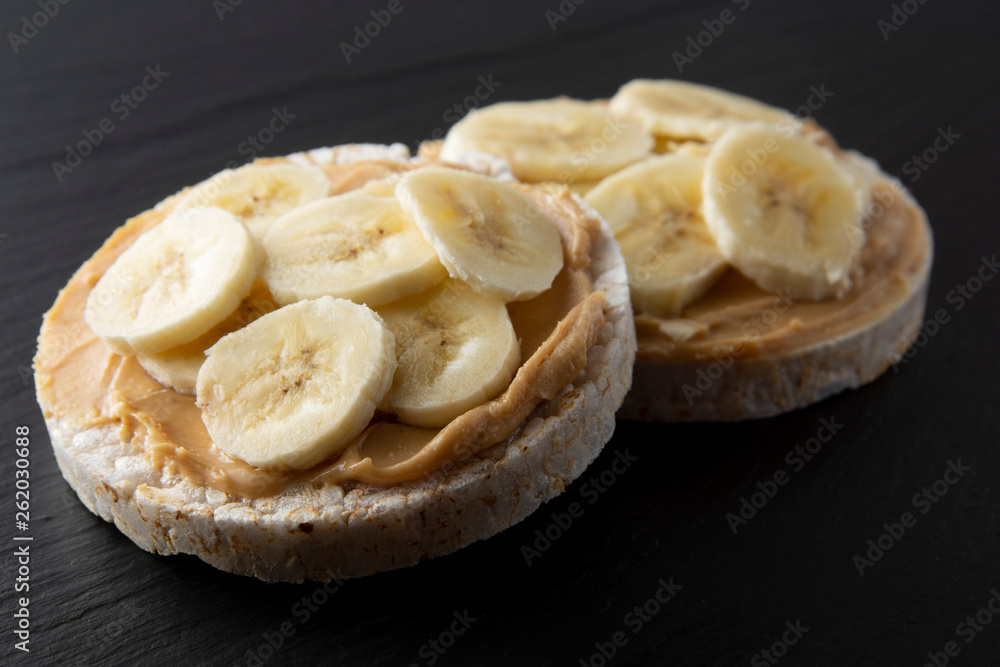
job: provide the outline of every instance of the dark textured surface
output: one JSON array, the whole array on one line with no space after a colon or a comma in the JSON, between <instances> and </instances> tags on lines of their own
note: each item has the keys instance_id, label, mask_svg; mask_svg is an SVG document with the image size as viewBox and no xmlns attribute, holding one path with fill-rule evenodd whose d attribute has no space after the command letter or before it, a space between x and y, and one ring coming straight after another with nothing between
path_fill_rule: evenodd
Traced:
<instances>
[{"instance_id":1,"label":"dark textured surface","mask_svg":"<svg viewBox=\"0 0 1000 667\"><path fill-rule=\"evenodd\" d=\"M403 10L348 64L338 45L387 3L242 2L220 19L212 2L120 3L71 1L15 53L7 36L0 45L0 256L4 345L0 349L0 498L9 515L0 521L3 664L117 664L558 665L603 664L594 643L625 638L608 665L768 664L756 654L781 638L787 620L810 628L779 663L838 665L923 664L952 640L961 651L951 664L982 665L1000 662L1000 617L973 634L958 625L983 608L998 585L1000 451L997 447L999 280L990 281L960 308L955 290L1000 249L996 197L998 9L994 2L903 2L914 14L885 40L877 22L894 14L890 2L585 2L552 30L545 14L560 3L468 3L450 8L403 0ZM844 145L866 152L910 186L929 214L937 241L928 312L944 309L951 318L904 364L868 387L779 418L745 424L664 426L622 423L605 453L564 496L497 538L414 568L345 583L313 612L299 602L318 585L267 585L216 571L194 559L150 556L80 506L58 473L26 372L42 314L71 274L125 218L236 160L251 158L243 140L267 125L276 107L296 116L260 153L278 155L310 147L358 141L411 143L449 125L447 110L475 92L479 75L500 82L489 102L557 95L608 96L630 77L678 77L672 55L728 7L736 18L679 76L736 90L791 109L808 101L811 85L834 92L816 115ZM13 437L18 423L31 427L31 653L14 652ZM788 483L734 536L725 517L779 469L789 473ZM907 510L917 522L862 578L852 560ZM116 128L60 183L51 165L107 116ZM575 502L585 510L529 567L521 551ZM924 514L911 500L957 460L972 469ZM158 64L169 74L125 119L112 103ZM962 136L915 181L905 164L949 127ZM785 455L815 435L824 417L844 426L802 469ZM625 616L671 578L684 588L648 622ZM639 458L604 494L583 482L610 469L619 450ZM2 34L21 30L22 17L40 11L35 1L9 0L0 9ZM476 619L440 658L429 645L465 611ZM273 655L261 648L283 625L294 632Z\"/></svg>"}]
</instances>

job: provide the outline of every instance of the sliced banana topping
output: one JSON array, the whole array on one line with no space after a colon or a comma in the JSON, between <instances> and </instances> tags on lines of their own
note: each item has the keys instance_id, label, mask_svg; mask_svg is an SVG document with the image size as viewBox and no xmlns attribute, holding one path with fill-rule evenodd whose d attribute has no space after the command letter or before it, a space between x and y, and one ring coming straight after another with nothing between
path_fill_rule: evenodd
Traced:
<instances>
[{"instance_id":1,"label":"sliced banana topping","mask_svg":"<svg viewBox=\"0 0 1000 667\"><path fill-rule=\"evenodd\" d=\"M479 294L459 281L447 280L436 287L380 309L379 313L396 338L398 362L392 386L383 401L381 409L394 414L404 423L425 427L441 427L466 411L495 397L510 383L520 363L518 340L503 301Z\"/></svg>"},{"instance_id":2,"label":"sliced banana topping","mask_svg":"<svg viewBox=\"0 0 1000 667\"><path fill-rule=\"evenodd\" d=\"M506 301L530 299L549 288L564 262L560 235L554 224L533 200L506 183L471 173L448 168L429 167L409 172L396 185L396 194L401 204L437 252L449 275L464 281L481 293Z\"/></svg>"},{"instance_id":3,"label":"sliced banana topping","mask_svg":"<svg viewBox=\"0 0 1000 667\"><path fill-rule=\"evenodd\" d=\"M756 121L775 124L783 121L791 126L796 123L794 116L783 110L747 97L710 87L677 80L657 80L637 79L623 85L610 101L609 107L614 112L638 119L643 127L654 135L676 139L714 140L735 125Z\"/></svg>"},{"instance_id":4,"label":"sliced banana topping","mask_svg":"<svg viewBox=\"0 0 1000 667\"><path fill-rule=\"evenodd\" d=\"M564 263L562 234L542 206L510 183L456 169L425 167L371 182L349 193L328 197L325 172L305 165L256 164L220 174L190 191L161 223L137 238L100 279L87 300L87 323L118 352L135 356L143 369L163 386L195 396L209 435L223 453L258 467L303 470L339 453L364 431L378 409L416 427L437 428L504 391L520 365L520 345L507 310L507 301L530 299L549 289ZM247 225L254 225L259 243Z\"/></svg>"},{"instance_id":5,"label":"sliced banana topping","mask_svg":"<svg viewBox=\"0 0 1000 667\"><path fill-rule=\"evenodd\" d=\"M178 202L177 208L185 208L211 206L222 208L236 215L258 240L264 236L273 221L285 213L303 204L327 196L330 181L319 167L284 163L267 164L249 164L239 168L225 170L194 187Z\"/></svg>"},{"instance_id":6,"label":"sliced banana topping","mask_svg":"<svg viewBox=\"0 0 1000 667\"><path fill-rule=\"evenodd\" d=\"M842 293L849 288L849 271L864 243L864 232L860 223L860 199L855 183L836 163L831 153L804 137L784 133L772 127L748 125L729 130L714 146L708 158L703 186L705 220L723 256L743 273L766 290L789 289L795 297L819 300Z\"/></svg>"},{"instance_id":7,"label":"sliced banana topping","mask_svg":"<svg viewBox=\"0 0 1000 667\"><path fill-rule=\"evenodd\" d=\"M247 228L230 213L217 208L196 208L173 212L155 227L142 235L113 263L93 288L86 303L85 320L92 330L113 349L122 354L155 353L192 341L227 317L247 294L255 280L258 260L256 246Z\"/></svg>"},{"instance_id":8,"label":"sliced banana topping","mask_svg":"<svg viewBox=\"0 0 1000 667\"><path fill-rule=\"evenodd\" d=\"M626 260L633 306L638 313L667 318L679 316L684 306L697 298L710 288L724 271L727 265L701 215L702 187L705 158L687 155L664 155L638 163L604 180L584 198L609 222Z\"/></svg>"},{"instance_id":9,"label":"sliced banana topping","mask_svg":"<svg viewBox=\"0 0 1000 667\"><path fill-rule=\"evenodd\" d=\"M374 185L368 192L356 191L311 202L296 209L276 220L262 241L267 257L262 277L279 303L286 304L327 295L348 299L374 307L422 290L444 279L448 275L434 249L401 206L390 187L382 185L383 190L388 189L387 197Z\"/></svg>"},{"instance_id":10,"label":"sliced banana topping","mask_svg":"<svg viewBox=\"0 0 1000 667\"><path fill-rule=\"evenodd\" d=\"M377 314L365 306L328 296L285 306L220 339L209 351L197 377L197 404L212 441L228 455L259 467L304 469L310 467L344 449L369 424L376 407L390 387L396 366L394 337Z\"/></svg>"},{"instance_id":11,"label":"sliced banana topping","mask_svg":"<svg viewBox=\"0 0 1000 667\"><path fill-rule=\"evenodd\" d=\"M443 143L440 155L442 160L462 163L464 154L479 152L499 156L508 161L515 176L520 180L528 182L554 181L566 184L578 181L598 180L644 157L653 147L653 138L635 123L592 103L565 98L551 100L499 103L470 113L450 129Z\"/></svg>"},{"instance_id":12,"label":"sliced banana topping","mask_svg":"<svg viewBox=\"0 0 1000 667\"><path fill-rule=\"evenodd\" d=\"M208 331L192 341L156 354L146 355L137 355L136 360L151 377L161 384L184 394L195 395L197 373L205 359L205 351L225 335L241 328L265 314L275 310L278 306L262 282L258 281L233 313Z\"/></svg>"}]
</instances>

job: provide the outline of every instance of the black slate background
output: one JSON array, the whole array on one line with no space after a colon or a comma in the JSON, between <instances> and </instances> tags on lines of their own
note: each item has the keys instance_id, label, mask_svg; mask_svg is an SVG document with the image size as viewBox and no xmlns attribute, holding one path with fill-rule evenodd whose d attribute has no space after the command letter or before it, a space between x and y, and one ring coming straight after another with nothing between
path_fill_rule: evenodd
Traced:
<instances>
[{"instance_id":1,"label":"black slate background","mask_svg":"<svg viewBox=\"0 0 1000 667\"><path fill-rule=\"evenodd\" d=\"M985 607L1000 579L997 339L1000 281L989 281L959 310L954 291L1000 249L996 215L1000 8L993 2L905 1L912 16L885 40L878 24L895 11L890 1L584 2L552 30L545 11L559 11L560 2L434 3L402 0L403 10L348 64L339 46L388 2L237 2L219 18L216 2L103 2L71 0L15 53L7 36L0 45L0 311L3 323L0 351L0 508L2 642L3 664L279 665L446 665L601 665L595 645L621 630L627 639L608 665L768 664L753 656L780 639L787 620L810 628L779 662L783 665L923 665L950 640L962 651L949 665L1000 664L1000 618L967 641L956 626ZM732 425L645 425L620 422L614 438L584 478L528 520L494 538L413 568L348 582L327 597L317 584L270 585L219 572L192 558L148 555L77 502L56 468L27 370L41 316L72 273L126 217L250 154L240 143L266 126L275 108L296 116L260 153L278 155L317 146L361 141L414 143L448 125L446 111L473 93L481 76L500 82L488 102L568 94L585 98L611 95L620 83L637 76L686 78L739 91L790 109L804 104L813 85L834 92L816 115L844 145L868 153L909 186L927 210L935 231L936 253L928 307L951 316L908 362L863 389L778 418ZM16 424L31 428L31 653L13 649L13 439ZM778 470L789 471L790 481L734 536L725 517ZM852 560L907 510L918 521L862 578ZM116 128L60 183L51 166L107 116ZM575 501L585 512L528 567L521 550ZM672 57L726 8L737 16L680 74ZM972 469L923 515L910 500L958 460ZM844 426L799 472L785 462L786 453L815 435L824 417ZM637 632L624 616L671 578L684 588ZM158 64L169 75L123 120L110 106ZM961 137L914 181L905 163L932 145L941 127ZM583 482L610 469L619 451L639 459L591 504ZM0 32L6 36L40 8L37 0L7 0L0 8ZM425 646L465 612L476 619L441 657ZM260 646L285 623L295 631L273 655ZM303 596L327 601L305 615Z\"/></svg>"}]
</instances>

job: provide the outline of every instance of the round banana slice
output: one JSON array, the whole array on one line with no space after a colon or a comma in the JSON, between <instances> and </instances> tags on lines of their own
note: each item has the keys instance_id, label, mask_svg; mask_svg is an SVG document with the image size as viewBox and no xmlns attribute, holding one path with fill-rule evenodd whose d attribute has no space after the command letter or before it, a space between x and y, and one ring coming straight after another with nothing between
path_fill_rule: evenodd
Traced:
<instances>
[{"instance_id":1,"label":"round banana slice","mask_svg":"<svg viewBox=\"0 0 1000 667\"><path fill-rule=\"evenodd\" d=\"M585 200L607 220L615 234L626 260L633 306L638 313L668 318L679 316L684 306L698 298L715 283L727 266L704 222L701 212L704 158L689 155L671 154L639 162L606 179L586 196Z\"/></svg>"},{"instance_id":2,"label":"round banana slice","mask_svg":"<svg viewBox=\"0 0 1000 667\"><path fill-rule=\"evenodd\" d=\"M273 221L285 213L306 203L327 196L330 181L319 167L281 163L267 164L249 164L239 168L225 170L192 188L177 204L177 208L212 206L222 208L236 215L258 240L263 237Z\"/></svg>"},{"instance_id":3,"label":"round banana slice","mask_svg":"<svg viewBox=\"0 0 1000 667\"><path fill-rule=\"evenodd\" d=\"M703 189L705 221L724 257L745 275L767 290L787 289L793 297L820 300L847 290L850 286L849 271L864 243L859 197L853 180L839 167L830 153L807 138L785 134L773 127L748 125L728 131L714 146L707 160Z\"/></svg>"},{"instance_id":4,"label":"round banana slice","mask_svg":"<svg viewBox=\"0 0 1000 667\"><path fill-rule=\"evenodd\" d=\"M434 288L385 307L378 311L396 338L398 362L392 386L382 402L381 409L394 414L404 423L422 427L441 427L468 410L495 397L510 383L520 363L519 344L504 302L478 293L459 281L447 280Z\"/></svg>"},{"instance_id":5,"label":"round banana slice","mask_svg":"<svg viewBox=\"0 0 1000 667\"><path fill-rule=\"evenodd\" d=\"M441 148L440 159L457 163L466 163L469 152L481 152L506 158L517 179L527 182L553 181L568 184L573 182L598 180L646 156L653 147L653 138L639 126L599 105L567 98L551 100L501 103L471 112L449 130Z\"/></svg>"},{"instance_id":6,"label":"round banana slice","mask_svg":"<svg viewBox=\"0 0 1000 667\"><path fill-rule=\"evenodd\" d=\"M136 356L136 360L147 373L160 384L185 394L195 395L197 373L205 359L205 351L225 335L243 327L263 315L276 309L277 305L262 282L258 281L233 313L208 331L192 341L156 354Z\"/></svg>"},{"instance_id":7,"label":"round banana slice","mask_svg":"<svg viewBox=\"0 0 1000 667\"><path fill-rule=\"evenodd\" d=\"M87 299L85 317L87 324L109 347L122 354L157 353L195 339L233 312L255 282L258 257L254 241L247 229L232 214L217 208L195 208L171 213L157 226L143 234L119 256L97 283Z\"/></svg>"},{"instance_id":8,"label":"round banana slice","mask_svg":"<svg viewBox=\"0 0 1000 667\"><path fill-rule=\"evenodd\" d=\"M267 257L262 275L277 302L285 304L326 295L348 299L374 307L420 291L444 279L448 274L435 252L390 189L387 196L353 192L322 199L302 206L277 220L262 241Z\"/></svg>"},{"instance_id":9,"label":"round banana slice","mask_svg":"<svg viewBox=\"0 0 1000 667\"><path fill-rule=\"evenodd\" d=\"M530 299L548 289L564 263L561 237L554 224L531 199L504 182L455 169L428 167L410 172L397 183L396 194L401 204L436 251L451 277L463 280L481 293L507 301Z\"/></svg>"},{"instance_id":10,"label":"round banana slice","mask_svg":"<svg viewBox=\"0 0 1000 667\"><path fill-rule=\"evenodd\" d=\"M209 351L196 379L197 404L211 439L224 453L258 467L302 469L311 467L346 447L369 424L377 405L391 385L396 365L394 337L377 314L364 306L329 296L285 306L220 339Z\"/></svg>"},{"instance_id":11,"label":"round banana slice","mask_svg":"<svg viewBox=\"0 0 1000 667\"><path fill-rule=\"evenodd\" d=\"M638 119L644 128L655 135L679 139L714 140L735 125L756 121L770 123L787 122L791 128L797 122L793 116L784 110L764 104L753 99L711 87L675 80L655 80L637 79L623 85L610 101L609 108L614 112Z\"/></svg>"}]
</instances>

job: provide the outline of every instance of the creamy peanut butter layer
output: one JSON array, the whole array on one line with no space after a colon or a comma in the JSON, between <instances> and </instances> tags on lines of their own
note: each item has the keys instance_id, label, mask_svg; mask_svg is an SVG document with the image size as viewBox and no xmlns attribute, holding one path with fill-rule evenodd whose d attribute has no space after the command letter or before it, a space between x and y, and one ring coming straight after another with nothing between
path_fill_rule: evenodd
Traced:
<instances>
[{"instance_id":1,"label":"creamy peanut butter layer","mask_svg":"<svg viewBox=\"0 0 1000 667\"><path fill-rule=\"evenodd\" d=\"M890 202L873 208L881 213L865 219L866 242L851 273L851 288L844 296L820 301L806 299L787 290L769 291L762 289L733 269L729 269L711 289L684 309L679 319L671 320L639 314L636 318L639 358L671 361L701 361L739 350L743 358L772 357L823 342L862 328L881 319L911 295L931 251L931 242L920 212L886 180L874 186L874 202Z\"/></svg>"}]
</instances>

